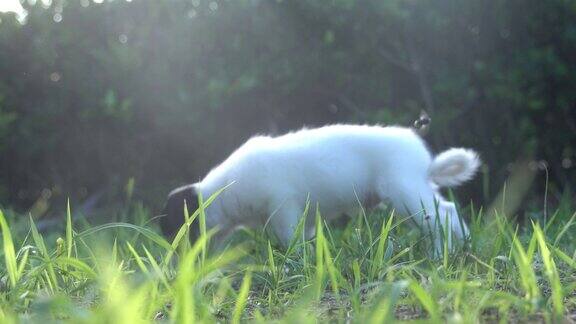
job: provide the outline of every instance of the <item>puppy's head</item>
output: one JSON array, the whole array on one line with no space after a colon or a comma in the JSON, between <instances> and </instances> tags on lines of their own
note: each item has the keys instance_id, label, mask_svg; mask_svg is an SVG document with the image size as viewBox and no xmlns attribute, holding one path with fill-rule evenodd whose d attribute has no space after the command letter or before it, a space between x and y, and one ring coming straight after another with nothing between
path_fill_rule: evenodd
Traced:
<instances>
[{"instance_id":1,"label":"puppy's head","mask_svg":"<svg viewBox=\"0 0 576 324\"><path fill-rule=\"evenodd\" d=\"M164 211L165 216L161 218L160 223L161 229L164 235L171 238L175 235L184 223L185 219L184 208L186 202L189 215L192 215L194 211L196 211L198 207L198 196L194 185L188 185L186 186L175 189L169 193ZM199 235L199 229L197 223L195 222L190 228L190 234L192 241L195 241Z\"/></svg>"}]
</instances>

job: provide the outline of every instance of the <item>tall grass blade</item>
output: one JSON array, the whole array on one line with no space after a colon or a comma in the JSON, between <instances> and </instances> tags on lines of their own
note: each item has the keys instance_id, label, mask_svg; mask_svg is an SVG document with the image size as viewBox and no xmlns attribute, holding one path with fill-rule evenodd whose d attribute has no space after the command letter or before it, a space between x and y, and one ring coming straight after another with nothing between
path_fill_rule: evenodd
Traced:
<instances>
[{"instance_id":1,"label":"tall grass blade","mask_svg":"<svg viewBox=\"0 0 576 324\"><path fill-rule=\"evenodd\" d=\"M200 235L205 237L206 233L206 217L204 204L203 197L201 192L198 193L199 215L199 223ZM207 241L203 243L201 254L201 260L202 264L204 263L206 259L206 255L207 245L209 244L209 240L207 240Z\"/></svg>"},{"instance_id":2,"label":"tall grass blade","mask_svg":"<svg viewBox=\"0 0 576 324\"><path fill-rule=\"evenodd\" d=\"M233 182L212 194L206 201L199 201L199 208L190 215L189 216L187 205L184 201L184 213L185 223L181 227L175 236L172 243L170 244L170 248L167 249L168 252L163 261L163 268L167 267L173 255L177 249L183 239L188 237L189 228L201 212L211 205L214 200L227 188L235 182ZM187 244L184 248L184 251L188 251L189 247ZM188 239L184 241L190 244Z\"/></svg>"},{"instance_id":3,"label":"tall grass blade","mask_svg":"<svg viewBox=\"0 0 576 324\"><path fill-rule=\"evenodd\" d=\"M24 253L21 258L17 273L17 278L21 278L24 272L25 268L28 263L28 260L30 249L26 248L24 251Z\"/></svg>"},{"instance_id":4,"label":"tall grass blade","mask_svg":"<svg viewBox=\"0 0 576 324\"><path fill-rule=\"evenodd\" d=\"M72 254L73 238L73 233L72 222L70 205L70 201L71 200L67 199L67 209L66 214L67 212L66 229L66 241L67 253L67 257L70 258Z\"/></svg>"},{"instance_id":5,"label":"tall grass blade","mask_svg":"<svg viewBox=\"0 0 576 324\"><path fill-rule=\"evenodd\" d=\"M576 260L573 258L572 258L559 249L555 247L552 247L553 252L565 263L575 270L576 270Z\"/></svg>"},{"instance_id":6,"label":"tall grass blade","mask_svg":"<svg viewBox=\"0 0 576 324\"><path fill-rule=\"evenodd\" d=\"M403 290L409 286L409 281L402 280L392 284L390 289L386 289L380 301L374 309L371 314L369 318L369 323L390 323L395 322L394 313L394 308L398 301L400 297Z\"/></svg>"},{"instance_id":7,"label":"tall grass blade","mask_svg":"<svg viewBox=\"0 0 576 324\"><path fill-rule=\"evenodd\" d=\"M162 270L157 262L152 255L145 246L142 246L150 264L156 275L160 280L167 290L171 292L172 289L167 279L165 274Z\"/></svg>"},{"instance_id":8,"label":"tall grass blade","mask_svg":"<svg viewBox=\"0 0 576 324\"><path fill-rule=\"evenodd\" d=\"M58 279L57 281L56 273L53 266L52 260L42 237L39 233L35 224L31 216L30 217L31 230L33 239L43 258L47 270L47 274L49 279L48 282L53 290L59 288Z\"/></svg>"},{"instance_id":9,"label":"tall grass blade","mask_svg":"<svg viewBox=\"0 0 576 324\"><path fill-rule=\"evenodd\" d=\"M340 287L339 281L342 276L335 266L334 260L332 257L327 240L322 240L324 241L323 248L323 254L326 265L327 272L330 280L333 293L339 298L339 293ZM346 282L343 279L342 282Z\"/></svg>"},{"instance_id":10,"label":"tall grass blade","mask_svg":"<svg viewBox=\"0 0 576 324\"><path fill-rule=\"evenodd\" d=\"M383 222L378 240L379 241L375 256L372 263L370 270L370 276L369 274L370 281L374 280L378 271L380 270L383 264L384 258L386 251L386 247L388 240L388 236L392 227L394 216L394 211L392 211L389 216L388 220Z\"/></svg>"},{"instance_id":11,"label":"tall grass blade","mask_svg":"<svg viewBox=\"0 0 576 324\"><path fill-rule=\"evenodd\" d=\"M539 304L540 296L540 291L537 282L536 275L532 267L532 255L528 255L516 235L513 235L513 245L512 247L513 251L512 255L518 270L519 279L525 292L525 299L531 303L531 307L535 308ZM531 240L535 242L535 239Z\"/></svg>"},{"instance_id":12,"label":"tall grass blade","mask_svg":"<svg viewBox=\"0 0 576 324\"><path fill-rule=\"evenodd\" d=\"M3 241L3 248L6 266L10 282L14 288L19 279L19 274L16 257L14 246L10 229L2 211L0 209L0 225L2 233Z\"/></svg>"},{"instance_id":13,"label":"tall grass blade","mask_svg":"<svg viewBox=\"0 0 576 324\"><path fill-rule=\"evenodd\" d=\"M79 271L83 274L83 276L87 277L90 279L94 279L98 276L96 272L89 266L85 263L80 260L75 258L61 257L56 259L55 258L55 263L60 266L65 266L70 267Z\"/></svg>"},{"instance_id":14,"label":"tall grass blade","mask_svg":"<svg viewBox=\"0 0 576 324\"><path fill-rule=\"evenodd\" d=\"M85 237L107 229L125 228L129 229L134 230L143 235L160 246L168 250L172 250L171 244L167 242L164 238L155 232L150 229L140 226L128 223L116 222L114 223L109 223L93 227L78 234L81 237Z\"/></svg>"},{"instance_id":15,"label":"tall grass blade","mask_svg":"<svg viewBox=\"0 0 576 324\"><path fill-rule=\"evenodd\" d=\"M139 268L144 274L149 275L149 271L145 264L142 261L140 256L135 250L130 243L131 242L126 242L128 250L133 256Z\"/></svg>"},{"instance_id":16,"label":"tall grass blade","mask_svg":"<svg viewBox=\"0 0 576 324\"><path fill-rule=\"evenodd\" d=\"M439 308L434 298L424 290L420 284L416 281L412 280L409 285L410 289L414 295L419 301L426 310L430 316L433 322L439 322L440 318Z\"/></svg>"},{"instance_id":17,"label":"tall grass blade","mask_svg":"<svg viewBox=\"0 0 576 324\"><path fill-rule=\"evenodd\" d=\"M545 270L545 274L551 286L552 301L554 313L555 321L561 322L564 311L563 300L564 298L558 270L546 242L545 236L542 230L538 224L533 224L535 235L537 239Z\"/></svg>"},{"instance_id":18,"label":"tall grass blade","mask_svg":"<svg viewBox=\"0 0 576 324\"><path fill-rule=\"evenodd\" d=\"M563 226L561 231L559 232L554 241L554 246L557 246L562 237L566 234L572 225L574 225L574 222L576 218L576 211L571 217L567 223Z\"/></svg>"},{"instance_id":19,"label":"tall grass blade","mask_svg":"<svg viewBox=\"0 0 576 324\"><path fill-rule=\"evenodd\" d=\"M232 323L235 324L240 323L242 315L247 303L251 284L252 275L250 270L248 270L245 275L240 288L237 299L236 298L236 303L233 314Z\"/></svg>"},{"instance_id":20,"label":"tall grass blade","mask_svg":"<svg viewBox=\"0 0 576 324\"><path fill-rule=\"evenodd\" d=\"M324 249L325 239L323 231L323 226L318 206L317 205L316 212L316 245L315 249L316 255L316 286L316 298L319 299L322 295L324 284L325 271L324 268L323 255Z\"/></svg>"},{"instance_id":21,"label":"tall grass blade","mask_svg":"<svg viewBox=\"0 0 576 324\"><path fill-rule=\"evenodd\" d=\"M270 271L275 281L278 279L277 276L277 270L275 264L273 253L270 241L268 241L267 251L268 255L268 262Z\"/></svg>"},{"instance_id":22,"label":"tall grass blade","mask_svg":"<svg viewBox=\"0 0 576 324\"><path fill-rule=\"evenodd\" d=\"M180 261L178 271L178 275L175 280L173 289L174 297L172 312L175 322L180 323L189 323L191 324L196 322L196 302L193 289L194 289L194 284L200 275L196 265L196 261L204 243L213 233L213 231L209 231L206 235L201 235L191 248L186 253Z\"/></svg>"}]
</instances>

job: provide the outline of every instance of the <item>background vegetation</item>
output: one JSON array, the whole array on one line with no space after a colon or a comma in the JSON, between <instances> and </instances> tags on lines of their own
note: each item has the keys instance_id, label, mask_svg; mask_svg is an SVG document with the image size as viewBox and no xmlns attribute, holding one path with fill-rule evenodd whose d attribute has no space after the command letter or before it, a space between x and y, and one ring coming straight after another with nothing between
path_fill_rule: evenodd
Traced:
<instances>
[{"instance_id":1,"label":"background vegetation","mask_svg":"<svg viewBox=\"0 0 576 324\"><path fill-rule=\"evenodd\" d=\"M481 202L490 201L509 174L511 163L522 159L547 161L552 192L564 192L576 180L573 165L576 158L576 6L573 1L501 0L371 1L266 1L142 0L126 1L52 0L48 5L40 0L23 2L28 14L23 25L11 14L0 14L0 202L26 212L38 204L63 206L66 196L89 203L118 200L120 190L132 178L136 184L135 196L157 207L171 187L196 180L254 133L280 133L307 125L319 125L336 122L378 123L410 125L424 109L433 120L427 139L436 150L453 145L478 148L490 172L461 196ZM544 177L537 177L541 189Z\"/></svg>"}]
</instances>

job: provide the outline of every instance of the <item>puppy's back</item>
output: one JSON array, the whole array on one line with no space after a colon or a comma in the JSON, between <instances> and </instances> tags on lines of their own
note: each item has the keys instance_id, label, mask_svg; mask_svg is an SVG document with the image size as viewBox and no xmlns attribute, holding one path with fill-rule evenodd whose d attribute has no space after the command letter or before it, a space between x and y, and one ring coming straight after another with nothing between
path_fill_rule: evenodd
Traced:
<instances>
[{"instance_id":1,"label":"puppy's back","mask_svg":"<svg viewBox=\"0 0 576 324\"><path fill-rule=\"evenodd\" d=\"M409 128L360 125L331 125L313 129L304 129L276 137L261 136L253 137L235 151L221 164L210 172L203 182L216 183L222 187L231 181L242 182L246 181L258 185L268 180L272 182L311 179L336 176L341 177L368 176L379 170L411 165L418 166L421 170L426 170L432 158L420 137Z\"/></svg>"}]
</instances>

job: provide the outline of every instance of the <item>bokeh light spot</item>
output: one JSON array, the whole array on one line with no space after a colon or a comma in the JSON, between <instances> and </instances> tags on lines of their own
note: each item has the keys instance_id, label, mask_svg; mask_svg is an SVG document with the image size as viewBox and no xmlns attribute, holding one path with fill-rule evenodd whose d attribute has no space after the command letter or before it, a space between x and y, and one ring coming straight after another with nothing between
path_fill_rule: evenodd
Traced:
<instances>
[{"instance_id":1,"label":"bokeh light spot","mask_svg":"<svg viewBox=\"0 0 576 324\"><path fill-rule=\"evenodd\" d=\"M54 82L56 82L60 81L61 77L60 73L56 72L54 72L50 74L50 80Z\"/></svg>"}]
</instances>

